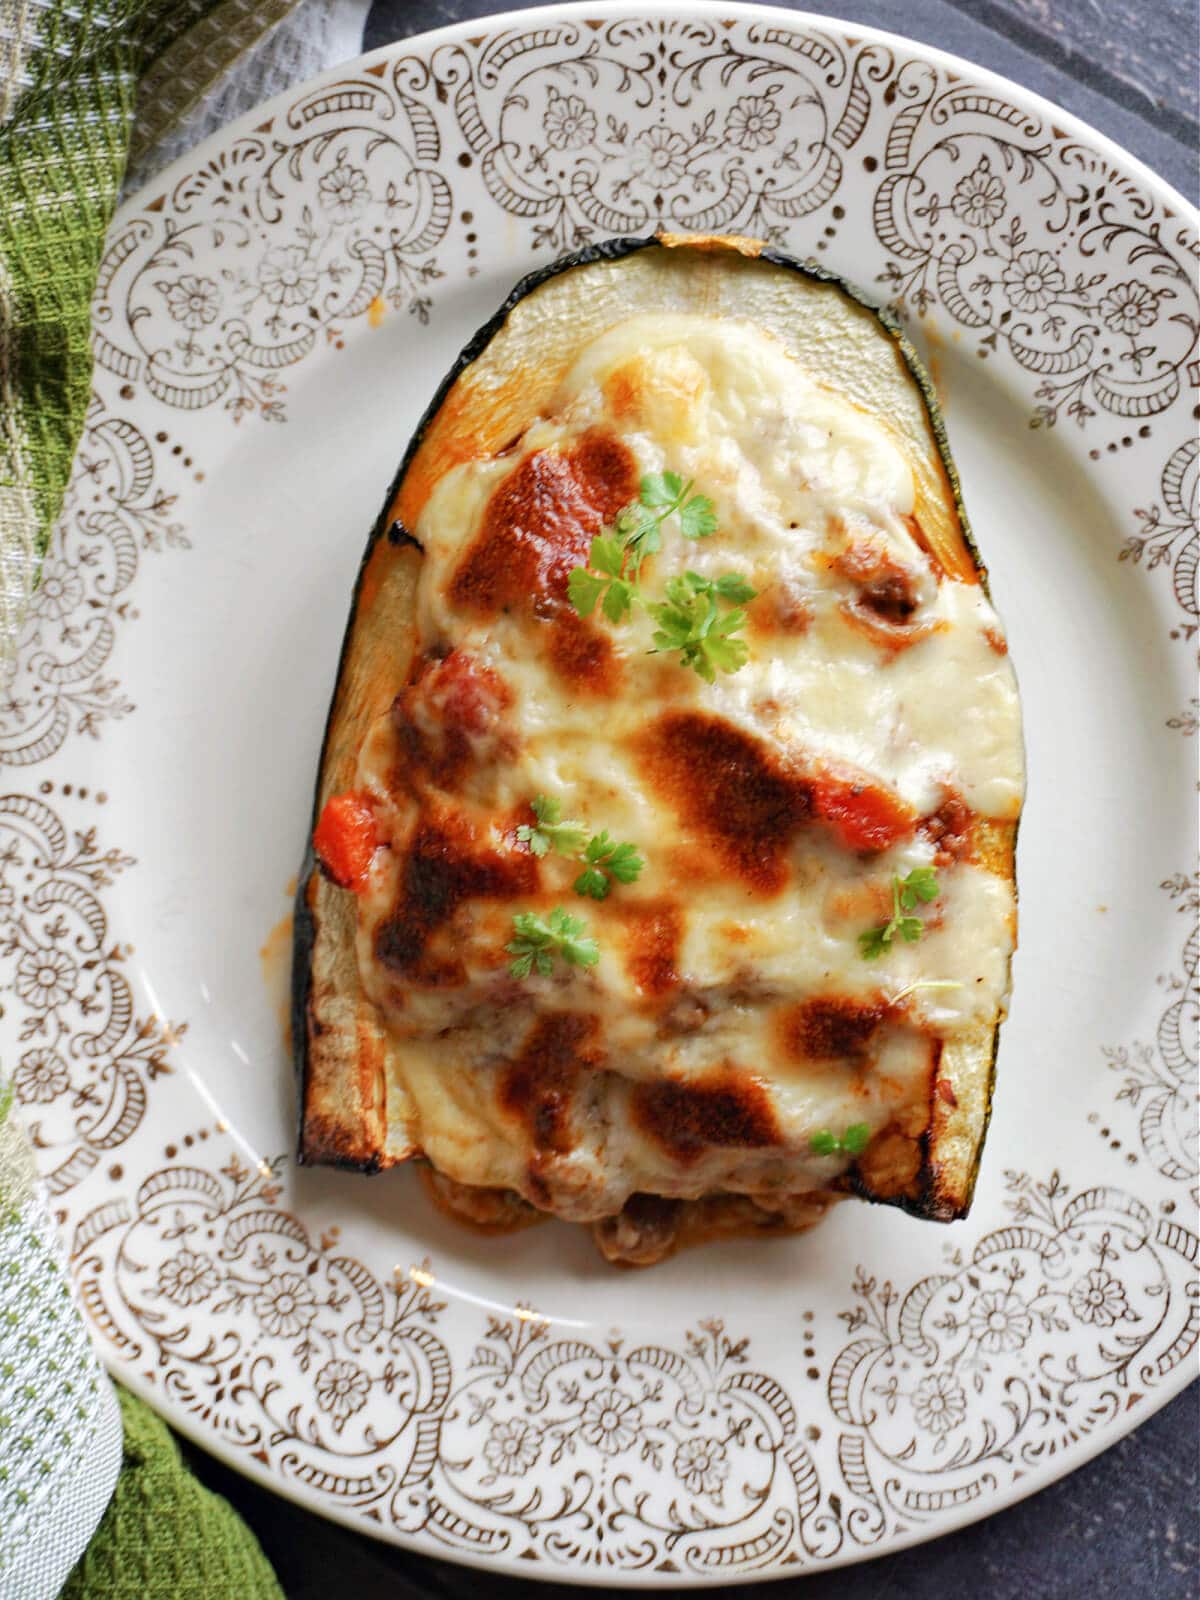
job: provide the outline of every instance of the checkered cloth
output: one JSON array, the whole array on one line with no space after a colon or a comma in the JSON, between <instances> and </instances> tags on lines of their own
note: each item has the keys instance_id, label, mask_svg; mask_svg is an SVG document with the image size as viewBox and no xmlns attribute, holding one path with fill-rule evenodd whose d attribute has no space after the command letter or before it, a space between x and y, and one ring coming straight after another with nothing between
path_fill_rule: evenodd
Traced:
<instances>
[{"instance_id":1,"label":"checkered cloth","mask_svg":"<svg viewBox=\"0 0 1200 1600\"><path fill-rule=\"evenodd\" d=\"M0 1593L12 1600L56 1595L93 1531L115 1486L120 1465L122 1431L115 1397L97 1362L68 1290L60 1249L47 1212L35 1190L31 1151L11 1111L11 1090L0 1089L0 1341ZM54 1529L53 1537L38 1536L38 1529Z\"/></svg>"}]
</instances>

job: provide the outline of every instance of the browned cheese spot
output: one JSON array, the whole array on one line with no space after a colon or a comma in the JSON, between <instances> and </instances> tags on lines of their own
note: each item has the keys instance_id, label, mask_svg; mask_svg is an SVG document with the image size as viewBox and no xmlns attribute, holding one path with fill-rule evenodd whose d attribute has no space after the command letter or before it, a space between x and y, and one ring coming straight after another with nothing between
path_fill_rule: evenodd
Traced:
<instances>
[{"instance_id":1,"label":"browned cheese spot","mask_svg":"<svg viewBox=\"0 0 1200 1600\"><path fill-rule=\"evenodd\" d=\"M855 585L856 595L841 605L841 613L848 623L878 646L893 654L906 649L940 628L941 624L935 620L915 621L920 605L915 574L897 561L889 549L878 538L869 536L850 540L831 562L832 569ZM930 558L930 565L938 579L942 576L941 568Z\"/></svg>"},{"instance_id":2,"label":"browned cheese spot","mask_svg":"<svg viewBox=\"0 0 1200 1600\"><path fill-rule=\"evenodd\" d=\"M505 853L479 845L476 831L469 821L454 812L422 821L411 841L402 867L400 890L395 908L375 933L375 952L379 962L413 982L431 986L450 986L462 983L466 974L459 960L430 960L426 949L431 938L453 915L463 901L472 898L508 899L532 893L537 885L537 861L525 852Z\"/></svg>"},{"instance_id":3,"label":"browned cheese spot","mask_svg":"<svg viewBox=\"0 0 1200 1600\"><path fill-rule=\"evenodd\" d=\"M918 608L919 603L911 575L902 569L896 568L881 573L864 583L860 589L859 603L881 619L899 625L909 621Z\"/></svg>"},{"instance_id":4,"label":"browned cheese spot","mask_svg":"<svg viewBox=\"0 0 1200 1600\"><path fill-rule=\"evenodd\" d=\"M602 1066L605 1052L599 1041L596 1017L572 1013L553 1013L536 1020L518 1056L504 1066L499 1091L500 1106L525 1124L536 1152L561 1153L572 1148L571 1111L581 1076Z\"/></svg>"},{"instance_id":5,"label":"browned cheese spot","mask_svg":"<svg viewBox=\"0 0 1200 1600\"><path fill-rule=\"evenodd\" d=\"M667 994L678 987L681 978L677 969L678 954L683 932L683 918L679 908L667 902L652 902L618 909L622 916L626 962L633 981L644 997L657 997Z\"/></svg>"},{"instance_id":6,"label":"browned cheese spot","mask_svg":"<svg viewBox=\"0 0 1200 1600\"><path fill-rule=\"evenodd\" d=\"M635 754L657 792L695 836L718 855L724 868L764 895L778 893L787 881L786 855L798 830L815 819L827 826L844 847L858 854L875 853L910 835L915 817L898 795L852 768L803 772L796 759L777 754L766 742L714 715L682 710L661 715L633 740Z\"/></svg>"},{"instance_id":7,"label":"browned cheese spot","mask_svg":"<svg viewBox=\"0 0 1200 1600\"><path fill-rule=\"evenodd\" d=\"M744 1070L730 1065L700 1080L639 1083L631 1093L631 1117L637 1127L683 1165L692 1164L712 1148L760 1148L780 1143L780 1134L770 1099L762 1084Z\"/></svg>"},{"instance_id":8,"label":"browned cheese spot","mask_svg":"<svg viewBox=\"0 0 1200 1600\"><path fill-rule=\"evenodd\" d=\"M663 799L691 829L718 852L726 868L763 893L777 893L786 880L785 855L797 830L813 816L812 783L786 767L765 743L714 715L682 711L663 714L638 737L635 748L642 767Z\"/></svg>"},{"instance_id":9,"label":"browned cheese spot","mask_svg":"<svg viewBox=\"0 0 1200 1600\"><path fill-rule=\"evenodd\" d=\"M748 631L752 634L768 637L779 635L797 637L808 631L813 619L812 605L801 589L786 579L781 579L762 590L757 601L748 611Z\"/></svg>"},{"instance_id":10,"label":"browned cheese spot","mask_svg":"<svg viewBox=\"0 0 1200 1600\"><path fill-rule=\"evenodd\" d=\"M611 694L616 688L617 666L608 635L576 614L566 595L570 570L586 562L592 538L636 495L638 479L632 454L617 439L590 432L570 452L539 451L525 458L494 491L485 510L480 534L455 571L448 590L452 604L469 613L489 619L503 612L521 613L548 627L547 652L556 672L580 689Z\"/></svg>"},{"instance_id":11,"label":"browned cheese spot","mask_svg":"<svg viewBox=\"0 0 1200 1600\"><path fill-rule=\"evenodd\" d=\"M889 1009L883 1001L867 1004L837 995L817 997L783 1009L778 1016L777 1024L783 1048L788 1056L799 1061L853 1059L862 1058Z\"/></svg>"}]
</instances>

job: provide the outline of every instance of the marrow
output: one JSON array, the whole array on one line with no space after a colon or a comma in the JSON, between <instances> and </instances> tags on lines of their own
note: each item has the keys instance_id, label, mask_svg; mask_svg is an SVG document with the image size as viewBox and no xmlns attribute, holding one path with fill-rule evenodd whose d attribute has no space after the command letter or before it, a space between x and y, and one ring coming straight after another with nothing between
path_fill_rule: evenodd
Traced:
<instances>
[{"instance_id":1,"label":"marrow","mask_svg":"<svg viewBox=\"0 0 1200 1600\"><path fill-rule=\"evenodd\" d=\"M417 428L373 530L357 578L325 735L296 907L292 1028L300 1098L299 1160L370 1171L416 1160L438 1205L491 1231L551 1215L588 1225L609 1260L645 1264L704 1238L799 1231L851 1192L938 1221L966 1214L980 1163L1016 932L1015 842L1024 784L1016 683L929 379L897 323L829 274L747 239L669 235L593 246L525 279L459 357ZM670 517L640 579L655 599L684 571L747 576L746 664L707 681L656 644L642 610L618 622L573 605L567 582L651 474L677 473L714 502L717 532L688 542ZM528 845L535 796L551 795L588 833L635 841L645 866L598 902L573 891L578 863ZM514 977L506 951L516 915L555 907L586 924L597 959ZM893 934L870 960L862 939L897 911L920 928ZM914 873L935 887L898 909L901 886Z\"/></svg>"}]
</instances>

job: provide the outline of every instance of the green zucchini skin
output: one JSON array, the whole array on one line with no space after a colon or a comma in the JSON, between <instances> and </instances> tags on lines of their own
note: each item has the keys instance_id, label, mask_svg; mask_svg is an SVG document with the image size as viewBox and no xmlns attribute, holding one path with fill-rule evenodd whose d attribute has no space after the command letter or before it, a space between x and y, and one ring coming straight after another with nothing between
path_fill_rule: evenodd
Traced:
<instances>
[{"instance_id":1,"label":"green zucchini skin","mask_svg":"<svg viewBox=\"0 0 1200 1600\"><path fill-rule=\"evenodd\" d=\"M322 738L306 841L295 895L290 1017L297 1091L297 1148L299 1165L307 1164L303 1134L313 951L317 928L305 893L312 874L320 870L312 845L338 687L358 618L364 575L380 540L420 545L409 530L395 520L391 512L408 471L430 427L460 376L484 352L519 303L548 281L577 268L601 262L617 262L644 250L686 247L685 239L667 246L657 235L601 240L528 273L517 282L497 310L465 344L423 412L391 482L359 563ZM990 597L987 572L970 525L944 421L931 376L893 311L878 304L814 259L801 260L775 248L756 246L753 253L759 261L833 287L870 314L898 351L919 393L941 464L945 471L963 538L985 594ZM1000 1025L994 1029L989 1076L985 1089L983 1126L966 1201L952 1210L938 1209L936 1165L931 1156L929 1129L922 1136L917 1198L878 1196L863 1183L855 1165L844 1178L845 1188L861 1198L897 1207L922 1219L950 1220L964 1214L973 1190L991 1116ZM373 1175L386 1167L377 1153L366 1159L324 1152L319 1163Z\"/></svg>"}]
</instances>

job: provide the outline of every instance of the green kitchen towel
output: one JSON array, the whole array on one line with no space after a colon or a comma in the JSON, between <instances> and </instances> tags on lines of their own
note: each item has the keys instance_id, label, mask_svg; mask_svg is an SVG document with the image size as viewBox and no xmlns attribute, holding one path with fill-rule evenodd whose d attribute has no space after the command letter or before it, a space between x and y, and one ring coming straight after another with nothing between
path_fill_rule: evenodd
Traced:
<instances>
[{"instance_id":1,"label":"green kitchen towel","mask_svg":"<svg viewBox=\"0 0 1200 1600\"><path fill-rule=\"evenodd\" d=\"M225 1500L203 1487L188 1471L170 1431L146 1406L118 1387L124 1434L123 1466L116 1488L94 1538L61 1592L60 1600L282 1600L282 1591L256 1540Z\"/></svg>"},{"instance_id":2,"label":"green kitchen towel","mask_svg":"<svg viewBox=\"0 0 1200 1600\"><path fill-rule=\"evenodd\" d=\"M291 9L297 0L0 0L0 665L11 656L15 634L66 485L89 394L91 369L89 309L106 230L114 210L135 127L138 147L146 148L189 111L230 64Z\"/></svg>"},{"instance_id":3,"label":"green kitchen towel","mask_svg":"<svg viewBox=\"0 0 1200 1600\"><path fill-rule=\"evenodd\" d=\"M292 40L286 63L264 61L282 35L277 25L297 0L0 0L0 683L11 661L19 625L70 471L90 390L90 304L106 232L131 157L151 172L169 140L202 135L208 89L220 77L225 117L241 111L232 81L263 94L324 63L331 46L345 55L353 20L348 14L335 44L328 17L314 16L302 49ZM118 1397L102 1372L71 1295L66 1264L18 1115L37 1090L19 1077L7 1083L0 1063L0 1594L7 1600L51 1600L65 1580L71 1600L169 1596L174 1600L253 1600L281 1593L257 1543L229 1507L190 1476L167 1429L131 1396ZM328 11L330 0L310 0L310 11Z\"/></svg>"}]
</instances>

